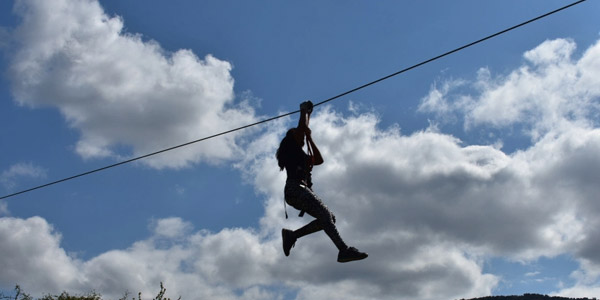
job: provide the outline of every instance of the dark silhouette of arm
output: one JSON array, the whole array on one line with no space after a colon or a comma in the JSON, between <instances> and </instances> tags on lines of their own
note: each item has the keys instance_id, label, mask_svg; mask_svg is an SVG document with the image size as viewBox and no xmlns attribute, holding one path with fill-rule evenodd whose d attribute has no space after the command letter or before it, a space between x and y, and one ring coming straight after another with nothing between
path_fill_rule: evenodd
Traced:
<instances>
[{"instance_id":1,"label":"dark silhouette of arm","mask_svg":"<svg viewBox=\"0 0 600 300\"><path fill-rule=\"evenodd\" d=\"M313 154L311 158L312 160L312 165L321 165L324 161L322 156L319 150L313 140L310 134L310 129L308 129L307 135L306 135L309 146L312 150L312 154Z\"/></svg>"}]
</instances>

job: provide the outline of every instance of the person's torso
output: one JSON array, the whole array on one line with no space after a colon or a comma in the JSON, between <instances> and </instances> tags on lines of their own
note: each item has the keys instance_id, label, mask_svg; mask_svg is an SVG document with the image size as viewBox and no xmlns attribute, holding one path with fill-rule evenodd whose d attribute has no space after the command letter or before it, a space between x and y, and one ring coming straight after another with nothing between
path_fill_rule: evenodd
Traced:
<instances>
[{"instance_id":1,"label":"person's torso","mask_svg":"<svg viewBox=\"0 0 600 300\"><path fill-rule=\"evenodd\" d=\"M312 186L311 177L311 169L309 165L309 161L310 157L301 149L297 149L299 150L292 152L289 159L285 165L286 172L289 179L297 180L304 183L309 187Z\"/></svg>"}]
</instances>

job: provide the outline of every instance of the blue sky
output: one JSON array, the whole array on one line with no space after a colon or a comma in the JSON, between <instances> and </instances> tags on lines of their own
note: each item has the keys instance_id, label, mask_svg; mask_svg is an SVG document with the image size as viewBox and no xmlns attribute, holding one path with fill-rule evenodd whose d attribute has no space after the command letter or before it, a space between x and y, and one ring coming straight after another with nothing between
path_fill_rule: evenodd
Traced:
<instances>
[{"instance_id":1,"label":"blue sky","mask_svg":"<svg viewBox=\"0 0 600 300\"><path fill-rule=\"evenodd\" d=\"M355 299L455 299L489 295L536 293L592 297L600 296L600 270L597 189L600 144L599 115L600 26L598 1L587 2L317 108L310 127L327 163L314 171L315 190L336 215L340 232L348 243L370 253L368 260L342 265L335 262L336 250L323 233L299 240L290 257L282 256L280 228L296 228L309 221L307 217L284 219L282 197L285 174L278 171L273 155L285 130L295 124L294 116L29 193L0 200L0 289L9 290L17 283L34 294L95 290L115 299L128 290L154 294L162 280L172 296L187 299L317 299L345 297ZM294 3L278 1L58 1L1 1L0 6L0 143L0 194L4 195L291 111L306 99L320 101L570 3L565 1L380 1L375 4L364 1Z\"/></svg>"}]
</instances>

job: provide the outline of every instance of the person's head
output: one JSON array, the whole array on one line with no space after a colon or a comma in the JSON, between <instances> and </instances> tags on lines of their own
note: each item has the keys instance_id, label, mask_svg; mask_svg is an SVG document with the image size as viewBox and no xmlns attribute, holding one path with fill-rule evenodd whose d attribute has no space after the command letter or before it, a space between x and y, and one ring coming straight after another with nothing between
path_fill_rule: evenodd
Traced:
<instances>
[{"instance_id":1,"label":"person's head","mask_svg":"<svg viewBox=\"0 0 600 300\"><path fill-rule=\"evenodd\" d=\"M293 128L287 131L289 132L285 135L291 134L293 137L295 141L300 147L300 148L304 147L305 141L305 134L303 131L296 128Z\"/></svg>"},{"instance_id":2,"label":"person's head","mask_svg":"<svg viewBox=\"0 0 600 300\"><path fill-rule=\"evenodd\" d=\"M283 170L286 161L290 154L296 151L301 150L304 145L304 133L296 128L292 128L287 131L286 136L282 140L276 154L276 156L280 170Z\"/></svg>"}]
</instances>

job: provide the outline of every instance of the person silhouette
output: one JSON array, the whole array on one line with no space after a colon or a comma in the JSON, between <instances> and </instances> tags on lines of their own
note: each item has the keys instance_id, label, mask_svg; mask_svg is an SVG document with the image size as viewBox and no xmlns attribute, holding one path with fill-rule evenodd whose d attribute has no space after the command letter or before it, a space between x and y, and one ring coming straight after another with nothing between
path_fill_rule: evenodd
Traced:
<instances>
[{"instance_id":1,"label":"person silhouette","mask_svg":"<svg viewBox=\"0 0 600 300\"><path fill-rule=\"evenodd\" d=\"M307 101L300 104L301 115L297 127L289 129L281 142L276 154L280 171L286 170L287 178L284 190L284 202L300 211L300 217L307 213L316 219L294 231L284 228L282 230L282 243L285 256L289 256L291 249L299 238L323 230L333 242L339 251L337 261L341 263L364 259L369 255L353 247L349 247L342 239L335 225L336 218L312 190L312 183L311 172L313 166L321 165L324 161L318 149L311 136L311 131L308 126L313 107L312 102ZM305 138L308 154L303 151Z\"/></svg>"}]
</instances>

